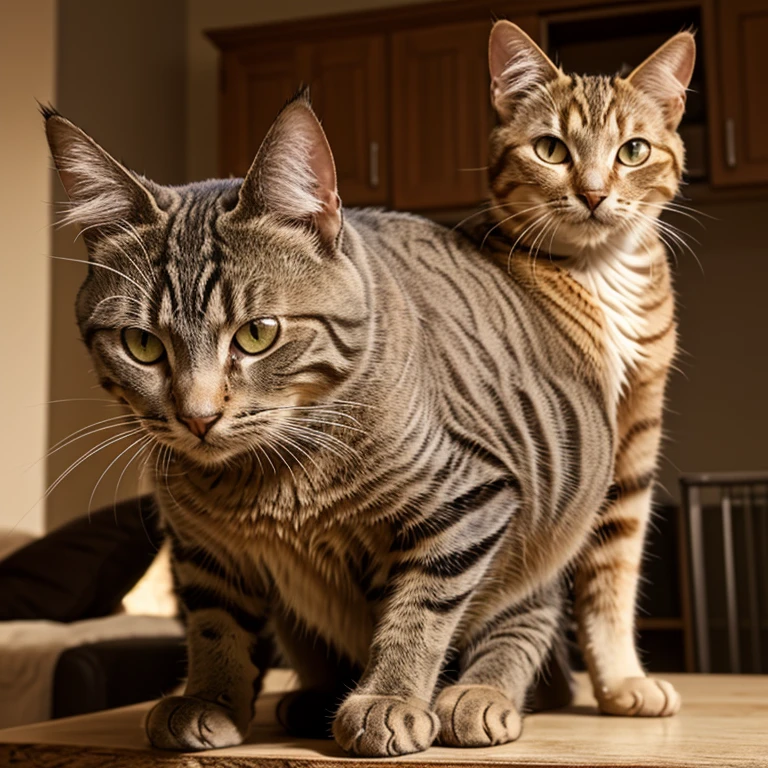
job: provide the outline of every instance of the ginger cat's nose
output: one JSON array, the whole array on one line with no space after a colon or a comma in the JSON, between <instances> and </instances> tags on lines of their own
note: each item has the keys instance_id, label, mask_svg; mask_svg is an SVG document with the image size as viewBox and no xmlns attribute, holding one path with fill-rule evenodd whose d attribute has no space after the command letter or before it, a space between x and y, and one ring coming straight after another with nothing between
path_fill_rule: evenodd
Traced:
<instances>
[{"instance_id":1,"label":"ginger cat's nose","mask_svg":"<svg viewBox=\"0 0 768 768\"><path fill-rule=\"evenodd\" d=\"M607 197L602 191L586 191L583 193L576 196L588 207L590 211L594 212L597 208Z\"/></svg>"}]
</instances>

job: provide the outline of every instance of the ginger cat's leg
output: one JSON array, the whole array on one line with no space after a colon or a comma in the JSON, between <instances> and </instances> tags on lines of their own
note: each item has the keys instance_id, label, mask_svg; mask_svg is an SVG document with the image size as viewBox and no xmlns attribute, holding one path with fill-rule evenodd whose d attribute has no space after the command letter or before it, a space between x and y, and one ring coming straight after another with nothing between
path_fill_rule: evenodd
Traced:
<instances>
[{"instance_id":1,"label":"ginger cat's leg","mask_svg":"<svg viewBox=\"0 0 768 768\"><path fill-rule=\"evenodd\" d=\"M665 384L675 344L675 328L672 316L672 295L670 290L649 322L651 333L644 339L648 362L636 372L619 406L615 480L608 501L596 519L592 539L581 556L576 575L576 605L580 643L589 671L595 694L602 711L610 714L634 716L666 716L674 714L680 707L680 696L668 682L647 677L639 660L635 644L636 598L646 530L651 513L653 482L662 431L662 416Z\"/></svg>"}]
</instances>

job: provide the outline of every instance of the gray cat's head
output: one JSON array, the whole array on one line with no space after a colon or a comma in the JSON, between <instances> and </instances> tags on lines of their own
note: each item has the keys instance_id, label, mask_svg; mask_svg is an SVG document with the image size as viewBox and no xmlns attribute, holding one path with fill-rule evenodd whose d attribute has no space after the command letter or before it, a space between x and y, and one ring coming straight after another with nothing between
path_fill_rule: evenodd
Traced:
<instances>
[{"instance_id":1,"label":"gray cat's head","mask_svg":"<svg viewBox=\"0 0 768 768\"><path fill-rule=\"evenodd\" d=\"M684 161L683 147L677 128L684 111L686 90L693 71L695 56L694 36L686 32L676 35L625 78L569 75L558 69L524 32L509 22L499 21L493 29L490 42L491 97L501 122L492 135L490 154L490 182L497 216L511 235L521 234L528 243L555 240L580 247L599 245L617 233L652 231L661 209L677 192Z\"/></svg>"},{"instance_id":2,"label":"gray cat's head","mask_svg":"<svg viewBox=\"0 0 768 768\"><path fill-rule=\"evenodd\" d=\"M64 221L81 226L88 249L90 268L77 300L77 320L103 386L131 407L149 435L202 465L214 465L265 446L311 444L312 412L297 410L328 398L348 377L365 343L368 310L358 275L345 254L342 217L333 160L326 138L304 95L286 105L269 132L245 180L210 181L179 187L162 187L126 169L73 124L51 110L45 112L47 134L56 165L71 202Z\"/></svg>"}]
</instances>

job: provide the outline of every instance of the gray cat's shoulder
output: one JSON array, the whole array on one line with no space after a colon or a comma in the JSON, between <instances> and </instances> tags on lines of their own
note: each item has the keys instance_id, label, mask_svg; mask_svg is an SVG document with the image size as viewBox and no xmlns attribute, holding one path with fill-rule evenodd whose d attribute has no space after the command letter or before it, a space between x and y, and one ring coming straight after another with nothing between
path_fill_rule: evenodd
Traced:
<instances>
[{"instance_id":1,"label":"gray cat's shoulder","mask_svg":"<svg viewBox=\"0 0 768 768\"><path fill-rule=\"evenodd\" d=\"M460 232L419 215L403 212L389 211L382 208L354 208L345 210L345 218L364 238L368 235L381 237L393 241L428 239L440 240L444 243L450 243L459 249L472 247L468 239Z\"/></svg>"}]
</instances>

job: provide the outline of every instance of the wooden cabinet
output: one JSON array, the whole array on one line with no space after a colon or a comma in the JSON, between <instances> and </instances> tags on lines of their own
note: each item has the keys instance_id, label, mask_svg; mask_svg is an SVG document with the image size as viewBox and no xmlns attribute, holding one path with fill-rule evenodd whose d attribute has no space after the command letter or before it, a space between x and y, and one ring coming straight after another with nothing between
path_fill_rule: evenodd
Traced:
<instances>
[{"instance_id":1,"label":"wooden cabinet","mask_svg":"<svg viewBox=\"0 0 768 768\"><path fill-rule=\"evenodd\" d=\"M719 61L707 73L715 90L714 108L710 111L712 168L712 182L718 186L768 183L768 144L766 130L768 123L768 26L768 0L721 0L717 9L718 18L716 27L719 40Z\"/></svg>"},{"instance_id":2,"label":"wooden cabinet","mask_svg":"<svg viewBox=\"0 0 768 768\"><path fill-rule=\"evenodd\" d=\"M295 47L259 48L252 50L225 52L221 64L220 115L220 173L223 177L234 176L244 176L250 166L261 143L279 110L296 90L301 78L298 51Z\"/></svg>"},{"instance_id":3,"label":"wooden cabinet","mask_svg":"<svg viewBox=\"0 0 768 768\"><path fill-rule=\"evenodd\" d=\"M387 60L384 36L364 36L301 46L299 53L306 81L310 83L313 106L322 122L335 158L340 195L344 204L363 205L387 204L389 197L389 166Z\"/></svg>"},{"instance_id":4,"label":"wooden cabinet","mask_svg":"<svg viewBox=\"0 0 768 768\"><path fill-rule=\"evenodd\" d=\"M405 31L392 35L392 70L393 206L400 209L417 209L472 205L485 198L488 133L490 129L489 84L487 66L488 22L479 22Z\"/></svg>"},{"instance_id":5,"label":"wooden cabinet","mask_svg":"<svg viewBox=\"0 0 768 768\"><path fill-rule=\"evenodd\" d=\"M225 52L221 64L222 78L220 114L220 171L223 176L243 176L247 171L265 135L280 109L302 83L310 84L314 109L322 121L334 154L341 198L346 204L359 205L384 204L389 199L388 178L389 149L387 119L386 46L383 36L364 36L327 42L260 46Z\"/></svg>"},{"instance_id":6,"label":"wooden cabinet","mask_svg":"<svg viewBox=\"0 0 768 768\"><path fill-rule=\"evenodd\" d=\"M208 35L221 48L221 174L244 175L277 111L303 81L311 85L313 105L321 118L335 156L341 197L345 205L382 205L402 210L445 211L472 207L486 199L487 141L494 119L489 103L487 46L491 23L482 0L456 0L439 5L421 4L234 30L219 30ZM768 0L659 0L650 5L632 0L502 0L496 11L506 13L539 43L558 43L581 51L582 59L608 70L589 40L599 40L605 54L621 63L635 63L677 30L692 25L703 30L698 40L700 61L684 127L690 147L691 170L717 187L768 184L768 144L763 139L768 121L768 46Z\"/></svg>"}]
</instances>

